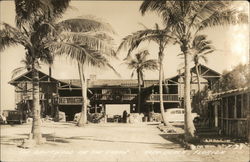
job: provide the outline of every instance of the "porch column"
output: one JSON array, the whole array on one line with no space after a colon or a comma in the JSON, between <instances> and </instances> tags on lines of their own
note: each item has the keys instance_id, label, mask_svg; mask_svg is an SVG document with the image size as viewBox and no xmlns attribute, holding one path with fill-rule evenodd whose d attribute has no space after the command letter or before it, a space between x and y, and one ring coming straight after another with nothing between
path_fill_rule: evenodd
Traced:
<instances>
[{"instance_id":1,"label":"porch column","mask_svg":"<svg viewBox=\"0 0 250 162\"><path fill-rule=\"evenodd\" d=\"M228 120L228 97L226 97L226 101L225 105L226 111L226 117L225 115L226 119L226 129L225 132L227 136L229 132L229 130L228 123L229 125Z\"/></svg>"},{"instance_id":2,"label":"porch column","mask_svg":"<svg viewBox=\"0 0 250 162\"><path fill-rule=\"evenodd\" d=\"M240 105L241 110L240 113L241 111L240 118L243 118L244 114L244 94L241 94L241 107Z\"/></svg>"},{"instance_id":3,"label":"porch column","mask_svg":"<svg viewBox=\"0 0 250 162\"><path fill-rule=\"evenodd\" d=\"M223 111L224 111L223 100L222 98L220 101L220 106L221 110L220 108L221 112L221 116L219 117L221 117L221 121L219 122L221 122L220 129L223 129L224 119L223 120L224 116Z\"/></svg>"},{"instance_id":4,"label":"porch column","mask_svg":"<svg viewBox=\"0 0 250 162\"><path fill-rule=\"evenodd\" d=\"M218 102L216 102L214 106L214 110L215 122L215 127L218 127Z\"/></svg>"},{"instance_id":5,"label":"porch column","mask_svg":"<svg viewBox=\"0 0 250 162\"><path fill-rule=\"evenodd\" d=\"M133 105L134 104L130 103L130 113L133 113Z\"/></svg>"},{"instance_id":6,"label":"porch column","mask_svg":"<svg viewBox=\"0 0 250 162\"><path fill-rule=\"evenodd\" d=\"M97 105L95 103L95 113L97 113Z\"/></svg>"},{"instance_id":7,"label":"porch column","mask_svg":"<svg viewBox=\"0 0 250 162\"><path fill-rule=\"evenodd\" d=\"M246 94L247 99L246 102L246 107L247 111L246 109L247 115L247 121L248 127L247 131L248 129L247 133L248 135L247 134L248 138L248 142L250 142L250 102L249 104L250 100L249 102L250 98L249 100L250 96L249 94L250 94L248 91Z\"/></svg>"},{"instance_id":8,"label":"porch column","mask_svg":"<svg viewBox=\"0 0 250 162\"><path fill-rule=\"evenodd\" d=\"M104 113L104 123L107 123L107 117L106 110L106 106L103 102L102 105L102 109Z\"/></svg>"},{"instance_id":9,"label":"porch column","mask_svg":"<svg viewBox=\"0 0 250 162\"><path fill-rule=\"evenodd\" d=\"M237 95L235 95L234 98L234 105L233 109L234 111L233 118L236 119L237 117Z\"/></svg>"},{"instance_id":10,"label":"porch column","mask_svg":"<svg viewBox=\"0 0 250 162\"><path fill-rule=\"evenodd\" d=\"M104 104L102 104L104 113L106 114L106 104L102 103Z\"/></svg>"}]
</instances>

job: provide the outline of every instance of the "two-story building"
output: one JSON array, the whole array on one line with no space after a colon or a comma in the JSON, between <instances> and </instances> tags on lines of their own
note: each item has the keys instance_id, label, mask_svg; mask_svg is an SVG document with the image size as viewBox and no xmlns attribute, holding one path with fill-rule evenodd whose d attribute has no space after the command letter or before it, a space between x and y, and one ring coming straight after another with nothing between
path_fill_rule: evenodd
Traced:
<instances>
[{"instance_id":1,"label":"two-story building","mask_svg":"<svg viewBox=\"0 0 250 162\"><path fill-rule=\"evenodd\" d=\"M136 79L98 79L92 74L87 84L88 88L89 109L89 113L104 112L109 115L120 115L125 110L129 113L135 113L137 108L138 98L138 84ZM80 80L75 79L59 80L49 76L41 71L39 72L40 92L40 98L43 116L48 115L54 117L56 112L61 111L65 112L68 120L73 120L75 114L81 111L82 103L82 94ZM183 107L184 87L184 77L183 72L173 77L166 79L163 83L163 100L165 109L179 107ZM9 83L15 86L16 98L16 103L18 108L30 112L32 97L32 81L31 72L26 72L26 73L10 81ZM160 112L159 103L160 99L159 90L159 80L144 80L141 91L141 104L140 113L146 113L151 111ZM220 74L203 65L199 66L202 88L206 85L212 86L213 83L220 78ZM191 70L192 77L191 84L192 89L191 93L195 93L197 90L197 76L194 67Z\"/></svg>"}]
</instances>

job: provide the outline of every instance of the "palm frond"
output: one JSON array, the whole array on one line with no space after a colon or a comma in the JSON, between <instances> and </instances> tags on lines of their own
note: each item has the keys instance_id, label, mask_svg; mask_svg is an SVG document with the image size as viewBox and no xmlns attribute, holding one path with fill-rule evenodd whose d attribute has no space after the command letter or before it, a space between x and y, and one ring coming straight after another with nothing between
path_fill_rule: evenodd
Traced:
<instances>
[{"instance_id":1,"label":"palm frond","mask_svg":"<svg viewBox=\"0 0 250 162\"><path fill-rule=\"evenodd\" d=\"M148 70L158 70L159 66L158 65L158 60L152 59L144 61L141 65L142 68L143 66L143 69Z\"/></svg>"},{"instance_id":2,"label":"palm frond","mask_svg":"<svg viewBox=\"0 0 250 162\"><path fill-rule=\"evenodd\" d=\"M86 45L93 49L102 51L106 53L110 53L108 54L112 56L116 53L113 50L113 39L109 35L102 33L88 33L90 32L83 33L69 32L65 32L61 34L61 39L65 41L73 43Z\"/></svg>"},{"instance_id":3,"label":"palm frond","mask_svg":"<svg viewBox=\"0 0 250 162\"><path fill-rule=\"evenodd\" d=\"M52 21L57 18L62 16L62 15L69 6L69 4L70 0L35 0L37 1L29 0L15 0L16 16L16 23L18 28L20 29L25 26L31 28L32 28L32 24L36 22L40 22L42 20L40 19Z\"/></svg>"},{"instance_id":4,"label":"palm frond","mask_svg":"<svg viewBox=\"0 0 250 162\"><path fill-rule=\"evenodd\" d=\"M93 31L97 32L100 31L104 31L112 33L115 33L110 24L98 21L91 19L77 18L79 19L70 19L62 21L57 24L57 28L63 31L78 32L88 32Z\"/></svg>"},{"instance_id":5,"label":"palm frond","mask_svg":"<svg viewBox=\"0 0 250 162\"><path fill-rule=\"evenodd\" d=\"M244 13L241 13L235 9L229 9L225 10L221 10L217 11L212 14L206 19L202 21L196 25L195 25L198 30L199 31L204 29L208 27L218 26L227 25L231 24L234 25L238 24L243 23L247 24L248 22L248 15Z\"/></svg>"},{"instance_id":6,"label":"palm frond","mask_svg":"<svg viewBox=\"0 0 250 162\"><path fill-rule=\"evenodd\" d=\"M129 56L134 49L138 48L138 47L142 42L149 41L154 41L158 43L159 39L161 39L166 41L168 40L166 39L171 37L169 33L169 31L156 29L147 29L145 30L140 30L129 35L124 38L123 39L116 52L117 53L119 53L121 49L125 49L129 52L127 52L127 57L129 57Z\"/></svg>"},{"instance_id":7,"label":"palm frond","mask_svg":"<svg viewBox=\"0 0 250 162\"><path fill-rule=\"evenodd\" d=\"M206 55L211 53L215 51L215 48L212 46L212 42L208 40L207 41L207 36L205 35L196 35L192 42L192 44L191 51L193 55L193 58L192 58L195 64L199 64L200 60L201 59L203 59L207 64L207 60Z\"/></svg>"},{"instance_id":8,"label":"palm frond","mask_svg":"<svg viewBox=\"0 0 250 162\"><path fill-rule=\"evenodd\" d=\"M141 51L135 54L134 57L134 58L130 56L129 59L127 58L125 63L126 63L129 69L132 69L131 78L133 77L135 72L141 77L141 78L143 82L143 71L146 70L157 70L158 68L158 64L157 60L152 60L154 59L147 60L147 57L149 54L148 50L141 50ZM137 79L139 79L138 77Z\"/></svg>"},{"instance_id":9,"label":"palm frond","mask_svg":"<svg viewBox=\"0 0 250 162\"><path fill-rule=\"evenodd\" d=\"M52 52L51 54L51 50L50 52L49 48L44 48L40 50L40 54L39 57L40 61L46 64L51 65L52 65L54 61L54 56Z\"/></svg>"},{"instance_id":10,"label":"palm frond","mask_svg":"<svg viewBox=\"0 0 250 162\"><path fill-rule=\"evenodd\" d=\"M11 79L12 79L19 74L25 70L27 69L24 67L20 67L15 69L12 71L12 74Z\"/></svg>"},{"instance_id":11,"label":"palm frond","mask_svg":"<svg viewBox=\"0 0 250 162\"><path fill-rule=\"evenodd\" d=\"M75 43L63 42L53 42L49 47L52 52L56 55L66 55L66 57L70 57L71 59L76 60L82 63L83 64L87 63L89 65L99 67L103 67L106 65L105 62L106 60L99 51L91 49L88 46L84 45L80 45Z\"/></svg>"},{"instance_id":12,"label":"palm frond","mask_svg":"<svg viewBox=\"0 0 250 162\"><path fill-rule=\"evenodd\" d=\"M52 19L60 18L65 11L69 8L70 8L69 4L71 0L51 0L51 5L53 9L53 12L49 14L51 14L53 15L50 15L50 19L54 18Z\"/></svg>"},{"instance_id":13,"label":"palm frond","mask_svg":"<svg viewBox=\"0 0 250 162\"><path fill-rule=\"evenodd\" d=\"M143 15L148 11L156 11L160 12L166 9L165 8L166 1L162 0L144 0L140 7L140 10Z\"/></svg>"},{"instance_id":14,"label":"palm frond","mask_svg":"<svg viewBox=\"0 0 250 162\"><path fill-rule=\"evenodd\" d=\"M1 24L0 37L0 51L2 51L7 47L11 46L12 45L17 45L19 44L24 46L25 47L31 46L30 45L29 38L24 35L19 29L13 27L8 24L4 23Z\"/></svg>"},{"instance_id":15,"label":"palm frond","mask_svg":"<svg viewBox=\"0 0 250 162\"><path fill-rule=\"evenodd\" d=\"M107 67L113 71L118 77L121 77L120 73L109 63L108 62L107 60L105 68L106 67Z\"/></svg>"},{"instance_id":16,"label":"palm frond","mask_svg":"<svg viewBox=\"0 0 250 162\"><path fill-rule=\"evenodd\" d=\"M131 52L139 46L141 42L141 37L144 37L142 36L147 35L148 30L141 30L139 31L138 31L129 35L124 38L123 39L118 48L116 52L117 53L119 53L124 47L124 49L128 49L128 51L127 58L131 53Z\"/></svg>"},{"instance_id":17,"label":"palm frond","mask_svg":"<svg viewBox=\"0 0 250 162\"><path fill-rule=\"evenodd\" d=\"M133 70L130 77L133 78L134 74L136 70L137 69L133 69Z\"/></svg>"}]
</instances>

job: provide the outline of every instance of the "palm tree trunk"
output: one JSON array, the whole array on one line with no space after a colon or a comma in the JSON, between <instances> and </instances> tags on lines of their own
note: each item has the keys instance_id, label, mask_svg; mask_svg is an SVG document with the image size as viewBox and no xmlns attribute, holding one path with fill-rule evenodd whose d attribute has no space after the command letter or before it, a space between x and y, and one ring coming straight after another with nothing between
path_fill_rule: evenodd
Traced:
<instances>
[{"instance_id":1,"label":"palm tree trunk","mask_svg":"<svg viewBox=\"0 0 250 162\"><path fill-rule=\"evenodd\" d=\"M191 77L189 61L190 57L188 51L188 49L187 44L182 43L185 45L183 45L185 50L183 50L184 55L185 69L184 93L184 97L185 111L185 127L184 125L185 131L185 137L186 141L190 141L194 138L194 134L195 128L193 122L193 120L191 114L191 106L190 89L190 83Z\"/></svg>"},{"instance_id":2,"label":"palm tree trunk","mask_svg":"<svg viewBox=\"0 0 250 162\"><path fill-rule=\"evenodd\" d=\"M141 80L139 71L137 71L138 85L138 100L137 113L140 113L140 109L141 99Z\"/></svg>"},{"instance_id":3,"label":"palm tree trunk","mask_svg":"<svg viewBox=\"0 0 250 162\"><path fill-rule=\"evenodd\" d=\"M83 100L82 101L82 108L80 118L77 123L77 126L81 127L85 125L86 123L87 125L87 84L86 80L87 81L85 77L84 76L84 71L83 66L82 64L78 62L78 66L80 81L81 81L82 93Z\"/></svg>"},{"instance_id":4,"label":"palm tree trunk","mask_svg":"<svg viewBox=\"0 0 250 162\"><path fill-rule=\"evenodd\" d=\"M51 81L52 73L52 69L50 64L49 66L49 81Z\"/></svg>"},{"instance_id":5,"label":"palm tree trunk","mask_svg":"<svg viewBox=\"0 0 250 162\"><path fill-rule=\"evenodd\" d=\"M201 85L200 80L200 76L198 67L198 63L195 63L196 72L197 74L198 88L198 110L201 111L201 106L200 108L201 104L199 103L201 103L200 99Z\"/></svg>"},{"instance_id":6,"label":"palm tree trunk","mask_svg":"<svg viewBox=\"0 0 250 162\"><path fill-rule=\"evenodd\" d=\"M169 121L168 123L166 116L165 115L165 111L163 101L163 88L162 84L163 78L163 63L162 65L163 59L163 47L161 43L160 42L159 51L159 57L158 55L159 59L159 88L160 104L160 109L164 125L167 126L165 125L169 125Z\"/></svg>"},{"instance_id":7,"label":"palm tree trunk","mask_svg":"<svg viewBox=\"0 0 250 162\"><path fill-rule=\"evenodd\" d=\"M32 138L35 140L36 144L41 144L42 142L41 128L40 109L40 103L39 86L39 75L38 71L34 68L34 65L32 65L32 71L33 93L33 109L32 107L33 114L32 131L31 130L32 136Z\"/></svg>"}]
</instances>

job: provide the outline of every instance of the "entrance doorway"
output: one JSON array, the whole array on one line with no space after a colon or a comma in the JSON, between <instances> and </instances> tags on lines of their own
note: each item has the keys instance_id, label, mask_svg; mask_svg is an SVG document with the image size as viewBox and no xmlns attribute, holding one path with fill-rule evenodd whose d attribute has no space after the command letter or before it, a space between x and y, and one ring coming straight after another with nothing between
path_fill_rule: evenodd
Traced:
<instances>
[{"instance_id":1,"label":"entrance doorway","mask_svg":"<svg viewBox=\"0 0 250 162\"><path fill-rule=\"evenodd\" d=\"M106 109L107 121L110 122L119 122L121 121L123 116L123 112L126 111L128 115L129 113L130 115L130 111L131 107L130 104L106 104Z\"/></svg>"}]
</instances>

